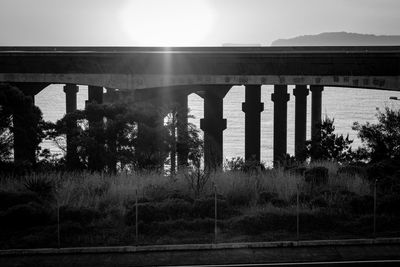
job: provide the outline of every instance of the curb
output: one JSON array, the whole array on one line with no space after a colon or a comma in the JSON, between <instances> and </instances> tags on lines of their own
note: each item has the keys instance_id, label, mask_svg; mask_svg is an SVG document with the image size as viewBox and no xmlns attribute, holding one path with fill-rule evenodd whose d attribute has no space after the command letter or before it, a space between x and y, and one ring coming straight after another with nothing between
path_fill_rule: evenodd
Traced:
<instances>
[{"instance_id":1,"label":"curb","mask_svg":"<svg viewBox=\"0 0 400 267\"><path fill-rule=\"evenodd\" d=\"M137 246L98 247L84 247L62 248L51 248L29 249L18 249L0 250L0 256L44 255L65 254L91 254L114 253L129 253L175 251L211 250L238 249L265 248L305 247L339 246L364 245L377 245L400 244L400 238L377 238L375 239L355 239L333 240L321 240L299 241L292 241L237 243L200 244L167 245Z\"/></svg>"}]
</instances>

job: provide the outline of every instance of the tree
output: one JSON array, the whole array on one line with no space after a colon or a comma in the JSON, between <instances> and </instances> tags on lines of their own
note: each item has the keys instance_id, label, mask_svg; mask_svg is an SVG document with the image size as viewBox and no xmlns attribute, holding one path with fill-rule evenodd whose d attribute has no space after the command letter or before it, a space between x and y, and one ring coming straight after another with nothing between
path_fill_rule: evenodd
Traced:
<instances>
[{"instance_id":1,"label":"tree","mask_svg":"<svg viewBox=\"0 0 400 267\"><path fill-rule=\"evenodd\" d=\"M39 108L35 106L30 96L27 96L17 88L6 84L0 84L0 161L10 161L12 148L19 153L14 153L14 161L25 159L24 163L35 164L37 154L40 149L39 145L44 137L43 128L45 124L42 118L42 114Z\"/></svg>"},{"instance_id":2,"label":"tree","mask_svg":"<svg viewBox=\"0 0 400 267\"><path fill-rule=\"evenodd\" d=\"M371 163L376 163L385 160L389 160L400 159L400 110L392 110L386 107L384 112L378 112L377 115L378 123L373 124L368 122L363 124L356 122L352 125L354 130L358 131L358 135L363 142L363 146L358 150L358 154L365 160Z\"/></svg>"},{"instance_id":3,"label":"tree","mask_svg":"<svg viewBox=\"0 0 400 267\"><path fill-rule=\"evenodd\" d=\"M353 154L351 149L351 145L354 140L350 140L348 134L345 138L343 135L338 135L334 133L335 128L334 124L334 120L327 117L325 117L321 124L317 125L320 131L321 135L314 139L306 142L306 149L305 151L306 157L310 157L314 160L335 160L339 162L347 162L351 160Z\"/></svg>"},{"instance_id":4,"label":"tree","mask_svg":"<svg viewBox=\"0 0 400 267\"><path fill-rule=\"evenodd\" d=\"M139 103L121 102L110 104L89 104L84 111L77 111L66 115L47 131L49 138L53 140L64 139L68 135L73 143L72 147L76 147L77 159L76 169L88 169L92 171L101 171L114 172L125 169L130 170L162 170L170 152L177 147L176 136L173 137L172 127L178 127L175 120L164 125L164 115L167 107L153 105L147 102ZM196 127L189 124L188 139L180 140L188 148L189 160L197 160L200 140ZM56 143L65 151L65 141ZM70 127L74 121L77 127Z\"/></svg>"}]
</instances>

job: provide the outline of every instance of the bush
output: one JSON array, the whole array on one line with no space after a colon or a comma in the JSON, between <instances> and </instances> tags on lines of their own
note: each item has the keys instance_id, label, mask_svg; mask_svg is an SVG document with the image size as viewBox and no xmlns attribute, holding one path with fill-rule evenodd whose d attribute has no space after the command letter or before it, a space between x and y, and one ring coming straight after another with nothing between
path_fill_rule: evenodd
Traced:
<instances>
[{"instance_id":1,"label":"bush","mask_svg":"<svg viewBox=\"0 0 400 267\"><path fill-rule=\"evenodd\" d=\"M145 198L151 201L162 201L168 198L169 195L169 191L163 186L158 185L154 185L150 184L143 188Z\"/></svg>"},{"instance_id":2,"label":"bush","mask_svg":"<svg viewBox=\"0 0 400 267\"><path fill-rule=\"evenodd\" d=\"M263 191L259 194L258 203L259 204L265 204L270 203L273 199L277 199L279 198L277 193L270 192L264 191Z\"/></svg>"},{"instance_id":3,"label":"bush","mask_svg":"<svg viewBox=\"0 0 400 267\"><path fill-rule=\"evenodd\" d=\"M60 215L60 222L67 222L65 221L77 222L83 225L87 225L100 218L101 218L101 214L100 213L97 209L82 207L76 208L77 207L62 206L59 211Z\"/></svg>"},{"instance_id":4,"label":"bush","mask_svg":"<svg viewBox=\"0 0 400 267\"><path fill-rule=\"evenodd\" d=\"M324 196L317 196L312 199L311 198L310 205L312 207L326 207L328 206L328 202Z\"/></svg>"},{"instance_id":5,"label":"bush","mask_svg":"<svg viewBox=\"0 0 400 267\"><path fill-rule=\"evenodd\" d=\"M15 228L25 228L40 225L46 225L52 222L52 216L45 207L35 202L31 202L26 204L21 204L13 206L4 212L0 214L0 224L2 227Z\"/></svg>"},{"instance_id":6,"label":"bush","mask_svg":"<svg viewBox=\"0 0 400 267\"><path fill-rule=\"evenodd\" d=\"M400 204L399 206L400 200L400 195L398 194L392 194L388 195L380 196L378 200L377 201L378 206L377 208L377 212L381 214L398 215L400 215Z\"/></svg>"},{"instance_id":7,"label":"bush","mask_svg":"<svg viewBox=\"0 0 400 267\"><path fill-rule=\"evenodd\" d=\"M262 213L252 215L247 215L234 218L228 222L229 227L234 231L242 233L247 234L253 235L268 231L284 230L293 231L296 229L296 216L291 214Z\"/></svg>"},{"instance_id":8,"label":"bush","mask_svg":"<svg viewBox=\"0 0 400 267\"><path fill-rule=\"evenodd\" d=\"M41 198L45 200L49 200L54 198L55 187L54 182L45 178L33 177L28 179L27 179L24 184L25 188L30 191L35 193Z\"/></svg>"},{"instance_id":9,"label":"bush","mask_svg":"<svg viewBox=\"0 0 400 267\"><path fill-rule=\"evenodd\" d=\"M167 199L162 202L154 203L144 203L138 204L138 220L145 223L150 223L154 221L159 221L174 220L182 218L192 218L193 208L191 203L181 199ZM125 217L125 221L127 225L134 225L136 220L136 207L135 203L132 207L128 208L128 211Z\"/></svg>"},{"instance_id":10,"label":"bush","mask_svg":"<svg viewBox=\"0 0 400 267\"><path fill-rule=\"evenodd\" d=\"M350 200L349 204L352 212L356 214L372 214L373 212L373 206L374 200L372 196L364 195L366 196L355 196Z\"/></svg>"},{"instance_id":11,"label":"bush","mask_svg":"<svg viewBox=\"0 0 400 267\"><path fill-rule=\"evenodd\" d=\"M213 231L214 227L214 220L208 218L206 219L185 220L183 219L163 221L163 222L156 221L146 225L139 225L139 227L144 234L157 235L164 235L176 232L182 232L186 231L191 232L198 232L209 233Z\"/></svg>"},{"instance_id":12,"label":"bush","mask_svg":"<svg viewBox=\"0 0 400 267\"><path fill-rule=\"evenodd\" d=\"M253 194L248 190L246 190L242 188L235 188L235 190L232 190L227 193L226 198L228 204L232 206L245 206L250 204L253 199Z\"/></svg>"},{"instance_id":13,"label":"bush","mask_svg":"<svg viewBox=\"0 0 400 267\"><path fill-rule=\"evenodd\" d=\"M328 172L329 171L327 168L323 167L314 167L305 171L305 181L313 186L326 185L328 182L329 175Z\"/></svg>"},{"instance_id":14,"label":"bush","mask_svg":"<svg viewBox=\"0 0 400 267\"><path fill-rule=\"evenodd\" d=\"M195 200L194 204L193 205L193 217L198 218L214 218L215 214L215 199L213 198L204 198L206 199L201 199ZM222 219L229 218L239 213L238 211L234 209L229 206L227 201L225 200L217 199L217 213L218 219Z\"/></svg>"},{"instance_id":15,"label":"bush","mask_svg":"<svg viewBox=\"0 0 400 267\"><path fill-rule=\"evenodd\" d=\"M0 210L6 210L11 207L16 205L25 204L32 202L40 203L41 202L37 194L36 194L32 192L10 192L0 191Z\"/></svg>"},{"instance_id":16,"label":"bush","mask_svg":"<svg viewBox=\"0 0 400 267\"><path fill-rule=\"evenodd\" d=\"M348 166L343 166L338 169L337 174L338 175L340 176L342 174L350 176L355 176L357 175L361 177L367 177L367 172L365 166L364 167L351 165L346 165Z\"/></svg>"}]
</instances>

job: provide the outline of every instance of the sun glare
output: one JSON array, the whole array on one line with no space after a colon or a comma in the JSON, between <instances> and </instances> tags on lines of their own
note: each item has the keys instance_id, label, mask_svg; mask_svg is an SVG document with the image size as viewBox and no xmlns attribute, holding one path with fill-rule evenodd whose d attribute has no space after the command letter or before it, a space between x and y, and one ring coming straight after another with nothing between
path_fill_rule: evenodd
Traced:
<instances>
[{"instance_id":1,"label":"sun glare","mask_svg":"<svg viewBox=\"0 0 400 267\"><path fill-rule=\"evenodd\" d=\"M122 25L126 33L135 43L135 45L152 46L181 46L200 45L213 25L214 16L213 11L206 1L194 0L142 0L140 1L132 1L124 9L121 14Z\"/></svg>"}]
</instances>

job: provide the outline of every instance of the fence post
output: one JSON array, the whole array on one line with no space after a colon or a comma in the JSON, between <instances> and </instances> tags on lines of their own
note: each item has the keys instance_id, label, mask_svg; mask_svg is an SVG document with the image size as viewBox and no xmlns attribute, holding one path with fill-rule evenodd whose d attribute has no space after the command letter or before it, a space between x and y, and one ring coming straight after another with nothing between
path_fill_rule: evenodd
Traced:
<instances>
[{"instance_id":1,"label":"fence post","mask_svg":"<svg viewBox=\"0 0 400 267\"><path fill-rule=\"evenodd\" d=\"M374 211L373 218L373 237L376 238L376 219L377 203L377 185L378 179L375 179L374 186L374 209L373 213Z\"/></svg>"},{"instance_id":2,"label":"fence post","mask_svg":"<svg viewBox=\"0 0 400 267\"><path fill-rule=\"evenodd\" d=\"M297 240L298 242L300 238L299 237L299 184L297 184L296 189L296 224L297 236Z\"/></svg>"},{"instance_id":3,"label":"fence post","mask_svg":"<svg viewBox=\"0 0 400 267\"><path fill-rule=\"evenodd\" d=\"M61 247L60 236L60 209L59 200L57 196L57 199L57 227L57 245L59 249Z\"/></svg>"},{"instance_id":4,"label":"fence post","mask_svg":"<svg viewBox=\"0 0 400 267\"><path fill-rule=\"evenodd\" d=\"M136 188L135 195L135 236L136 244L138 244L138 215L138 191Z\"/></svg>"},{"instance_id":5,"label":"fence post","mask_svg":"<svg viewBox=\"0 0 400 267\"><path fill-rule=\"evenodd\" d=\"M214 219L214 236L215 234L214 239L215 243L217 243L217 214L218 216L217 209L217 188L215 184L214 185L214 212L215 210Z\"/></svg>"}]
</instances>

